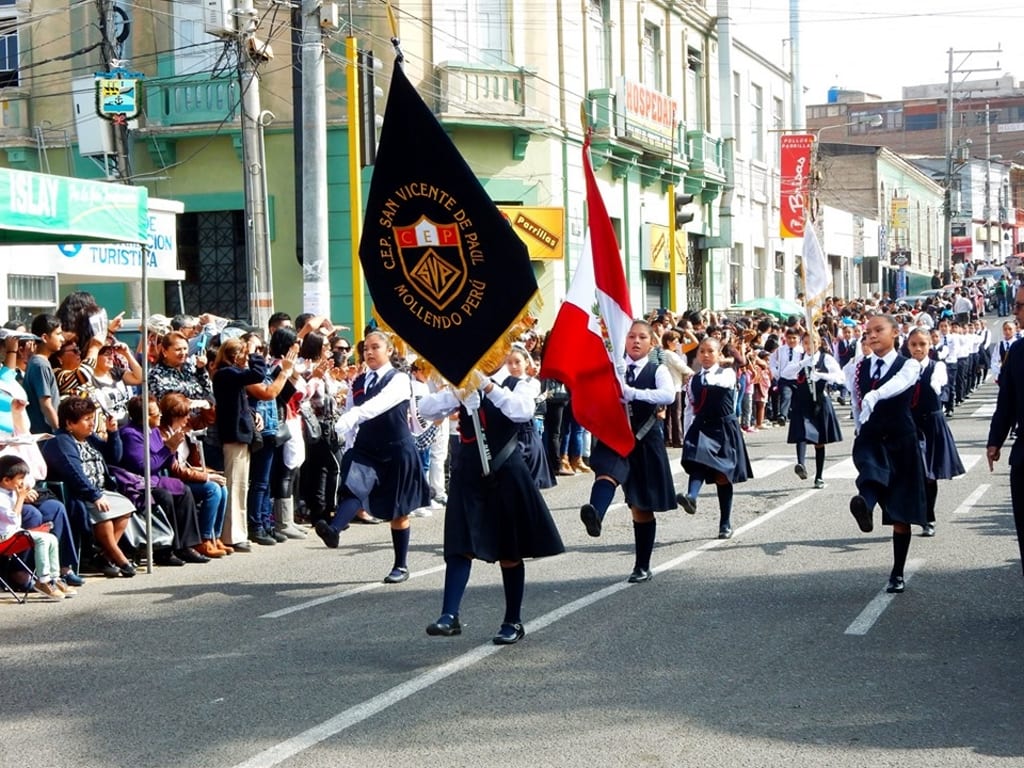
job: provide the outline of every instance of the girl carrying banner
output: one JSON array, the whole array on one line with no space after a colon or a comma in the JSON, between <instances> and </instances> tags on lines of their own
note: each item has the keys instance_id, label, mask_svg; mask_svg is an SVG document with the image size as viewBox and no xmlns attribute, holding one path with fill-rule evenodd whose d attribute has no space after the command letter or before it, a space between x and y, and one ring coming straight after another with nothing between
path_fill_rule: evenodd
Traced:
<instances>
[{"instance_id":1,"label":"girl carrying banner","mask_svg":"<svg viewBox=\"0 0 1024 768\"><path fill-rule=\"evenodd\" d=\"M462 634L460 607L474 559L500 563L505 599L505 616L492 642L499 645L514 644L526 636L520 612L525 589L525 559L560 554L565 550L556 526L532 476L518 444L519 425L534 422L535 398L523 388L506 389L503 381L488 379L481 389L472 392L462 401L449 389L423 396L418 409L427 420L438 420L458 411L460 443L457 461L453 467L444 524L445 583L440 617L425 629L429 636L452 636ZM483 441L489 458L486 472L478 441ZM472 412L477 411L482 434L478 434ZM504 379L504 367L498 375Z\"/></svg>"},{"instance_id":2,"label":"girl carrying banner","mask_svg":"<svg viewBox=\"0 0 1024 768\"><path fill-rule=\"evenodd\" d=\"M842 441L842 434L839 422L827 392L827 384L841 384L846 380L843 372L835 358L827 350L830 346L825 339L819 345L818 352L813 352L814 338L809 334L805 334L803 340L806 355L800 360L787 364L782 373L783 378L796 380L794 390L787 442L796 445L796 459L795 473L802 480L807 480L806 451L808 443L814 444L815 453L815 467L814 488L820 489L825 487L822 475L825 461L825 445Z\"/></svg>"}]
</instances>

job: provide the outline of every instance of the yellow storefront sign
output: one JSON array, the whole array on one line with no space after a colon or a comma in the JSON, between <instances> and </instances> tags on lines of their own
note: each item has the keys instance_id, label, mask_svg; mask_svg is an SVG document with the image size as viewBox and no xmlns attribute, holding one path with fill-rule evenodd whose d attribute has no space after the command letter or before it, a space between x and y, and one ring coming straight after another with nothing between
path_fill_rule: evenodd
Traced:
<instances>
[{"instance_id":1,"label":"yellow storefront sign","mask_svg":"<svg viewBox=\"0 0 1024 768\"><path fill-rule=\"evenodd\" d=\"M667 273L671 271L669 248L669 240L670 230L668 226L650 223L645 226L649 227L646 247L642 252L641 265L642 270ZM676 253L678 273L684 273L687 268L687 239L685 230L674 231L676 242Z\"/></svg>"},{"instance_id":2,"label":"yellow storefront sign","mask_svg":"<svg viewBox=\"0 0 1024 768\"><path fill-rule=\"evenodd\" d=\"M564 253L564 207L555 207L497 206L508 220L513 230L526 245L531 260L563 259Z\"/></svg>"}]
</instances>

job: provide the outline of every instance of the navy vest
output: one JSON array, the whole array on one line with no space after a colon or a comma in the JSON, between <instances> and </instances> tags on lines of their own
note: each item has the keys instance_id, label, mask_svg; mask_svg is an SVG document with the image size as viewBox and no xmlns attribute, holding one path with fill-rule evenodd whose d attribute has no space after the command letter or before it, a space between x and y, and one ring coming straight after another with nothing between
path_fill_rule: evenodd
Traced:
<instances>
[{"instance_id":1,"label":"navy vest","mask_svg":"<svg viewBox=\"0 0 1024 768\"><path fill-rule=\"evenodd\" d=\"M941 411L943 407L938 395L930 385L936 362L929 360L921 375L920 379L912 390L913 394L911 406L914 412L915 419L922 417L926 414Z\"/></svg>"},{"instance_id":2,"label":"navy vest","mask_svg":"<svg viewBox=\"0 0 1024 768\"><path fill-rule=\"evenodd\" d=\"M635 434L642 429L652 415L656 414L658 406L653 404L639 401L632 401L629 406L631 429ZM656 389L656 371L658 366L649 362L636 376L635 381L631 386L635 389Z\"/></svg>"},{"instance_id":3,"label":"navy vest","mask_svg":"<svg viewBox=\"0 0 1024 768\"><path fill-rule=\"evenodd\" d=\"M380 415L361 424L355 442L354 446L372 453L387 451L393 443L411 439L408 418L409 407L408 400L404 400ZM397 372L392 369L382 377L378 379L370 390L366 390L365 385L366 373L358 375L352 384L353 402L358 407L378 394Z\"/></svg>"},{"instance_id":4,"label":"navy vest","mask_svg":"<svg viewBox=\"0 0 1024 768\"><path fill-rule=\"evenodd\" d=\"M861 426L859 435L876 437L882 440L886 437L903 438L910 434L916 434L916 429L910 407L915 389L913 385L897 396L877 402L867 423ZM872 358L864 357L857 367L856 384L861 397L872 389L871 380L871 369L874 364ZM874 388L877 388L889 381L907 363L908 359L898 355L892 365Z\"/></svg>"},{"instance_id":5,"label":"navy vest","mask_svg":"<svg viewBox=\"0 0 1024 768\"><path fill-rule=\"evenodd\" d=\"M690 387L693 398L692 405L696 418L705 421L721 420L735 414L735 388L730 388L708 385L701 380L701 373L697 371L692 378Z\"/></svg>"}]
</instances>

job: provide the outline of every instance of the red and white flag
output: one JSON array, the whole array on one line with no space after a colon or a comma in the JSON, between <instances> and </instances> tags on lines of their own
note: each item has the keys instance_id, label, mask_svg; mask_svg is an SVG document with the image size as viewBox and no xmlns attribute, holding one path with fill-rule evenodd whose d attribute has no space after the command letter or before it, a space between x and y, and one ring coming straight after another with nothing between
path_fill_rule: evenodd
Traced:
<instances>
[{"instance_id":1,"label":"red and white flag","mask_svg":"<svg viewBox=\"0 0 1024 768\"><path fill-rule=\"evenodd\" d=\"M625 342L633 317L624 271L613 227L597 186L590 160L590 139L588 134L583 146L583 161L586 183L589 225L585 237L583 253L544 349L541 377L554 379L564 383L571 393L572 412L577 422L603 443L624 457L632 450L635 440L625 408L621 404L621 378L625 371Z\"/></svg>"}]
</instances>

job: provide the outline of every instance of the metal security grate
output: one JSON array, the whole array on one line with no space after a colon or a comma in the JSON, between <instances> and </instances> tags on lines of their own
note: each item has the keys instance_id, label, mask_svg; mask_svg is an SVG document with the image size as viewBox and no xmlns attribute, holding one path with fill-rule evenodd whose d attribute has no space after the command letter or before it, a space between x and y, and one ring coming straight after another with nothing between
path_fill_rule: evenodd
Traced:
<instances>
[{"instance_id":1,"label":"metal security grate","mask_svg":"<svg viewBox=\"0 0 1024 768\"><path fill-rule=\"evenodd\" d=\"M182 311L194 314L209 312L222 317L244 319L248 318L250 286L246 255L243 212L238 210L185 213L178 218L179 267L186 273L186 279L181 285ZM165 286L167 307L178 307L178 285L169 283Z\"/></svg>"}]
</instances>

